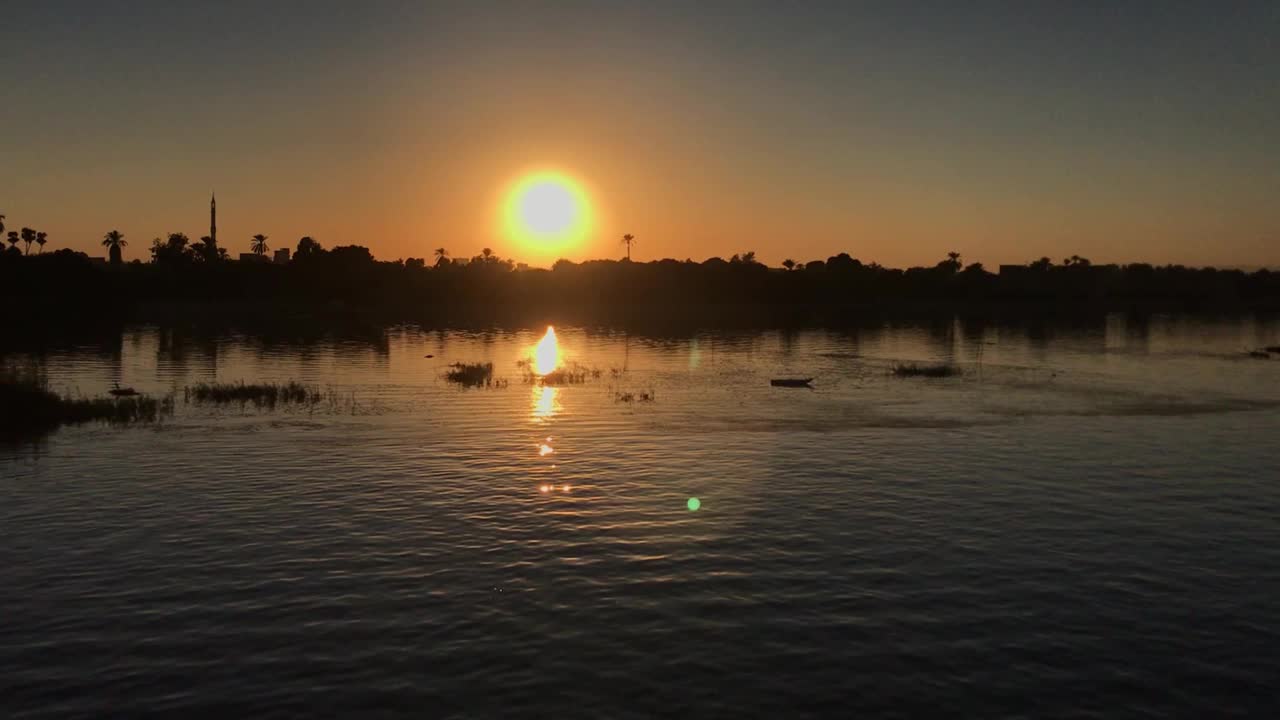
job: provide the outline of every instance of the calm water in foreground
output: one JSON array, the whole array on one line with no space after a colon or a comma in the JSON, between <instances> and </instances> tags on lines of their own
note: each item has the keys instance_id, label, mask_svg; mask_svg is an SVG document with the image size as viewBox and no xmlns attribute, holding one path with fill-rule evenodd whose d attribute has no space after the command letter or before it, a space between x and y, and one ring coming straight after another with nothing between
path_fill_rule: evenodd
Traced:
<instances>
[{"instance_id":1,"label":"calm water in foreground","mask_svg":"<svg viewBox=\"0 0 1280 720\"><path fill-rule=\"evenodd\" d=\"M674 339L558 327L560 361L601 369L600 377L559 389L526 384L520 367L544 330L471 332L395 328L360 339L294 339L136 327L110 342L54 349L39 356L53 387L95 395L117 382L155 395L177 391L176 414L154 427L68 427L35 444L0 446L0 715L8 718L161 714L326 715L639 717L650 716L1267 716L1277 709L1280 645L1280 361L1249 358L1244 349L1280 343L1280 324L1270 319L1121 318L1066 328L899 326L843 332L708 333ZM326 401L306 408L207 407L184 403L182 387L199 381L293 380L325 389ZM464 390L441 379L449 361L491 361L507 387ZM947 379L891 378L895 361L956 362L963 375ZM776 376L815 376L813 391L769 387ZM618 392L653 392L653 402L619 402Z\"/></svg>"}]
</instances>

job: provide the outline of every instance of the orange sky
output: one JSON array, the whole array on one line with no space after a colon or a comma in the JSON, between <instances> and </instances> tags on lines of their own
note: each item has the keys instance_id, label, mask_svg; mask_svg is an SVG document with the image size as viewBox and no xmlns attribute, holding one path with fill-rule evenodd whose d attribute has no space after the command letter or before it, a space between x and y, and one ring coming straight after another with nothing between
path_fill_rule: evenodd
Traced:
<instances>
[{"instance_id":1,"label":"orange sky","mask_svg":"<svg viewBox=\"0 0 1280 720\"><path fill-rule=\"evenodd\" d=\"M678 4L622 11L597 4L551 3L517 22L490 7L416 10L325 5L301 20L249 3L194 9L140 3L121 14L83 8L76 22L38 5L21 6L0 37L39 29L46 45L38 60L17 52L0 62L1 208L11 229L29 225L49 232L52 245L103 254L96 240L115 227L130 239L126 257L142 257L152 237L179 230L195 239L207 232L208 192L219 193L219 242L233 253L247 251L250 236L263 232L277 248L310 234L325 245L364 244L381 259L429 255L439 245L463 257L485 248L542 266L554 261L498 233L500 191L521 169L552 165L572 173L587 185L597 221L589 241L565 257L622 257L621 234L636 234L635 259L705 257L754 250L766 263L823 258L841 251L888 265L933 264L951 249L989 265L1079 254L1099 262L1135 260L1225 265L1280 264L1280 112L1275 45L1264 42L1275 14L1179 18L1128 36L1082 9L1057 9L1064 17L990 16L984 21L905 10L874 16L824 6L803 15L746 3L724 18Z\"/></svg>"}]
</instances>

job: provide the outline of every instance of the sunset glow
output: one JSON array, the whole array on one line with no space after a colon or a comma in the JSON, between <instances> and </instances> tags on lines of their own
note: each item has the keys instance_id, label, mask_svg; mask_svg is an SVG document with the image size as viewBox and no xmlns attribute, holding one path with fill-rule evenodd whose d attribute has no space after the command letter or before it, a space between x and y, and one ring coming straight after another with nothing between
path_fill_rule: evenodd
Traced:
<instances>
[{"instance_id":1,"label":"sunset glow","mask_svg":"<svg viewBox=\"0 0 1280 720\"><path fill-rule=\"evenodd\" d=\"M563 173L555 171L539 171L524 176L513 185L506 195L503 212L504 232L526 252L536 256L548 256L576 247L585 241L591 226L591 213L588 198L580 183Z\"/></svg>"}]
</instances>

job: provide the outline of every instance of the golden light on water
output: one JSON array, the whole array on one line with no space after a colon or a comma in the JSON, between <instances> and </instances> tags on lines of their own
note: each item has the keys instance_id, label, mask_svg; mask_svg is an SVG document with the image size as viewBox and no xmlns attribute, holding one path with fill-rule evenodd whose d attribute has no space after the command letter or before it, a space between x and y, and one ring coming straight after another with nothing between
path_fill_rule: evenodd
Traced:
<instances>
[{"instance_id":1,"label":"golden light on water","mask_svg":"<svg viewBox=\"0 0 1280 720\"><path fill-rule=\"evenodd\" d=\"M563 358L558 339L553 327L549 326L544 335L529 351L529 366L533 373L541 377L553 372L561 365ZM533 388L533 399L532 416L535 422L547 422L561 410L559 388L538 383Z\"/></svg>"},{"instance_id":2,"label":"golden light on water","mask_svg":"<svg viewBox=\"0 0 1280 720\"><path fill-rule=\"evenodd\" d=\"M532 414L535 420L547 420L553 417L559 409L559 402L557 396L559 388L544 386L533 387L533 407Z\"/></svg>"},{"instance_id":3,"label":"golden light on water","mask_svg":"<svg viewBox=\"0 0 1280 720\"><path fill-rule=\"evenodd\" d=\"M545 375L552 372L561 364L561 354L558 340L553 327L549 326L543 338L538 342L533 351L532 363L534 371L539 375Z\"/></svg>"},{"instance_id":4,"label":"golden light on water","mask_svg":"<svg viewBox=\"0 0 1280 720\"><path fill-rule=\"evenodd\" d=\"M507 190L502 212L504 233L533 254L549 257L580 244L586 239L592 225L592 214L589 201L581 183L563 172L552 170L541 170L524 175Z\"/></svg>"}]
</instances>

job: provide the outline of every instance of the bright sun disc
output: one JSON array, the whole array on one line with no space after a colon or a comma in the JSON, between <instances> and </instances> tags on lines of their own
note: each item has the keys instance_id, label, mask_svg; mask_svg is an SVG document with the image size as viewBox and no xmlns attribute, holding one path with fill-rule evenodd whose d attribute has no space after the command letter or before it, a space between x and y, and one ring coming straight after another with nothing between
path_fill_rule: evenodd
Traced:
<instances>
[{"instance_id":1,"label":"bright sun disc","mask_svg":"<svg viewBox=\"0 0 1280 720\"><path fill-rule=\"evenodd\" d=\"M543 171L523 176L508 192L504 210L505 231L515 240L529 249L545 253L553 253L581 243L588 233L591 219L589 204L585 193L579 184L567 175L552 171Z\"/></svg>"}]
</instances>

